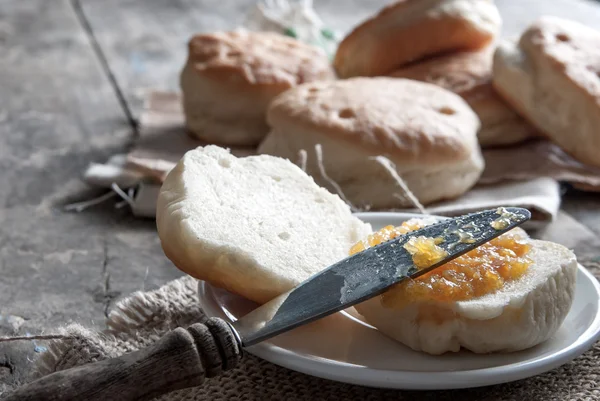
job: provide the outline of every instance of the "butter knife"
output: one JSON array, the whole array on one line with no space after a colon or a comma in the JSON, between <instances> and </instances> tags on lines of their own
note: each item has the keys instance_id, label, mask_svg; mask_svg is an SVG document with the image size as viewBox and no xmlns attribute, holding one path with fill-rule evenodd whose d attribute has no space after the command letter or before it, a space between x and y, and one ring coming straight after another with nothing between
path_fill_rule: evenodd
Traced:
<instances>
[{"instance_id":1,"label":"butter knife","mask_svg":"<svg viewBox=\"0 0 600 401\"><path fill-rule=\"evenodd\" d=\"M57 372L32 382L16 390L5 400L12 401L74 401L78 400L99 401L107 400L136 401L148 400L169 392L202 384L206 378L214 377L234 368L243 357L243 349L366 300L383 292L396 283L422 275L506 232L531 218L530 211L520 208L499 208L448 219L398 237L344 259L311 277L288 292L277 297L233 323L214 317L186 328L178 328L166 334L152 346L118 357L88 364ZM413 255L403 246L412 238L421 236L438 239L438 245L446 256L427 268L417 268L413 262Z\"/></svg>"}]
</instances>

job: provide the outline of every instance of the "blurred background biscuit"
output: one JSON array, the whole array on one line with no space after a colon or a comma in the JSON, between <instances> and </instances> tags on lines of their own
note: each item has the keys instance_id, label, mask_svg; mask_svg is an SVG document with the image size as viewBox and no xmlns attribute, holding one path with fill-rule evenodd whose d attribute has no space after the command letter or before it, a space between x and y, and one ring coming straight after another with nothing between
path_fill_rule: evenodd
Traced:
<instances>
[{"instance_id":1,"label":"blurred background biscuit","mask_svg":"<svg viewBox=\"0 0 600 401\"><path fill-rule=\"evenodd\" d=\"M478 133L478 139L481 146L486 147L515 144L536 135L536 130L525 120L518 115L494 90L492 84L492 60L495 47L489 46L484 49L476 51L454 53L432 58L425 61L409 65L394 72L391 76L412 79L431 83L452 91L464 98L481 120L481 127Z\"/></svg>"},{"instance_id":2,"label":"blurred background biscuit","mask_svg":"<svg viewBox=\"0 0 600 401\"><path fill-rule=\"evenodd\" d=\"M320 49L279 34L262 32L220 32L197 35L190 40L188 58L180 77L186 125L191 134L205 141L225 145L257 145L269 130L265 120L265 112L271 100L280 93L298 84L317 80L330 79L334 77L329 61L324 52Z\"/></svg>"},{"instance_id":3,"label":"blurred background biscuit","mask_svg":"<svg viewBox=\"0 0 600 401\"><path fill-rule=\"evenodd\" d=\"M334 65L338 75L343 78L358 76L372 76L385 75L408 63L438 54L454 51L479 49L490 43L498 34L501 24L501 17L492 0L400 0L384 8L376 15L362 23L343 39L335 56Z\"/></svg>"},{"instance_id":4,"label":"blurred background biscuit","mask_svg":"<svg viewBox=\"0 0 600 401\"><path fill-rule=\"evenodd\" d=\"M579 161L594 166L600 166L600 32L579 23L555 17L542 17L532 24L523 34L518 43L506 41L501 44L495 54L493 84L498 91L513 107L553 141Z\"/></svg>"}]
</instances>

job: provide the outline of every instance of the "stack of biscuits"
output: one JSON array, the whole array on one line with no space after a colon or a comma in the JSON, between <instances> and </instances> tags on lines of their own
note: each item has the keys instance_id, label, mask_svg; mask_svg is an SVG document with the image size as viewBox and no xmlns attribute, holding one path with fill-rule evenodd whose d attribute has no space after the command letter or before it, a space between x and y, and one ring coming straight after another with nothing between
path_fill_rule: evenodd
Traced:
<instances>
[{"instance_id":1,"label":"stack of biscuits","mask_svg":"<svg viewBox=\"0 0 600 401\"><path fill-rule=\"evenodd\" d=\"M344 194L348 202L359 208L390 209L412 206L412 201L399 194L400 179L423 205L458 197L475 185L485 167L480 148L508 146L544 135L582 163L600 167L600 56L600 32L571 21L545 16L532 23L517 42L499 40L502 19L492 0L400 0L388 6L355 28L341 41L332 63L322 50L281 34L257 32L222 32L198 35L189 42L189 57L180 77L187 129L194 137L223 146L248 146L260 153L284 157L302 166L319 184Z\"/></svg>"}]
</instances>

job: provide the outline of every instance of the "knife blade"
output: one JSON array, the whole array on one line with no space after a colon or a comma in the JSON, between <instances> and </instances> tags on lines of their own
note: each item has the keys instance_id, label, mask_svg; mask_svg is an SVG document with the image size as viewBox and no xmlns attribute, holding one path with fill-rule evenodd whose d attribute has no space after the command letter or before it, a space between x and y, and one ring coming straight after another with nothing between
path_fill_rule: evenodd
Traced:
<instances>
[{"instance_id":1,"label":"knife blade","mask_svg":"<svg viewBox=\"0 0 600 401\"><path fill-rule=\"evenodd\" d=\"M270 301L233 323L233 327L238 334L242 345L248 347L284 332L352 306L369 298L380 294L393 285L405 280L418 277L452 260L527 221L532 216L528 210L521 208L501 208L494 210L488 210L441 221L435 224L411 232L343 259L303 282L290 291ZM412 255L403 247L410 239L421 236L431 238L440 238L444 239L438 246L447 252L447 256L423 270L414 265ZM465 236L471 240L465 241Z\"/></svg>"},{"instance_id":2,"label":"knife blade","mask_svg":"<svg viewBox=\"0 0 600 401\"><path fill-rule=\"evenodd\" d=\"M32 382L9 395L7 401L102 401L107 399L125 401L145 401L175 390L201 385L205 379L216 376L234 368L242 358L242 347L248 347L294 328L342 310L383 292L396 283L422 275L504 233L528 220L532 216L525 208L501 208L445 220L401 236L343 259L305 281L290 291L259 307L232 324L214 316L203 323L196 323L186 328L177 328L166 334L153 345L128 354L59 371ZM438 244L448 255L423 270L416 267L410 252L403 247L411 238L421 237L440 238L444 241ZM465 236L471 240L464 241Z\"/></svg>"}]
</instances>

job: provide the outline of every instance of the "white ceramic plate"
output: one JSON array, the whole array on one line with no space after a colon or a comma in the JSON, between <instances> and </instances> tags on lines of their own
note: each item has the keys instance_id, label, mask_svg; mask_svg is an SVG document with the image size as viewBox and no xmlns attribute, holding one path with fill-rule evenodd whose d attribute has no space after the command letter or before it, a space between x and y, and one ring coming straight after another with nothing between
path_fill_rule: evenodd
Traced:
<instances>
[{"instance_id":1,"label":"white ceramic plate","mask_svg":"<svg viewBox=\"0 0 600 401\"><path fill-rule=\"evenodd\" d=\"M573 359L589 349L600 337L600 313L599 309L600 287L596 279L583 267L579 266L576 295L571 310L562 326L553 338L529 350L506 354L478 355L466 351L438 356L433 356L414 351L388 338L361 320L360 315L350 309L288 332L247 349L248 352L278 365L311 375L338 381L376 387L403 389L445 389L475 387L507 382L525 378L548 371ZM200 303L209 316L218 316L234 321L256 307L256 304L200 281L199 290ZM397 225L414 215L402 213L362 213L356 215L377 229L388 224Z\"/></svg>"}]
</instances>

